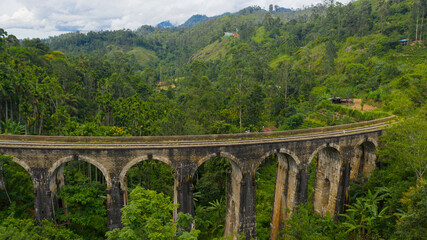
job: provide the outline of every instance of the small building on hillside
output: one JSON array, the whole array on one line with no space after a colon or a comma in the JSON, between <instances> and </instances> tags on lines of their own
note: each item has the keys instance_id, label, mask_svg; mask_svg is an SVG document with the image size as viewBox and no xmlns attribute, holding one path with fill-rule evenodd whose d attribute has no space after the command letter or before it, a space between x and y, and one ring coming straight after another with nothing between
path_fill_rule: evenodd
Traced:
<instances>
[{"instance_id":1,"label":"small building on hillside","mask_svg":"<svg viewBox=\"0 0 427 240\"><path fill-rule=\"evenodd\" d=\"M398 40L399 44L403 45L407 45L409 41L409 39L400 39L402 40Z\"/></svg>"},{"instance_id":2,"label":"small building on hillside","mask_svg":"<svg viewBox=\"0 0 427 240\"><path fill-rule=\"evenodd\" d=\"M236 29L236 32L224 32L224 37L232 37L239 38L238 29Z\"/></svg>"},{"instance_id":3,"label":"small building on hillside","mask_svg":"<svg viewBox=\"0 0 427 240\"><path fill-rule=\"evenodd\" d=\"M331 104L353 104L354 102L354 100L352 99L342 99L339 97L336 97L328 99L331 101Z\"/></svg>"}]
</instances>

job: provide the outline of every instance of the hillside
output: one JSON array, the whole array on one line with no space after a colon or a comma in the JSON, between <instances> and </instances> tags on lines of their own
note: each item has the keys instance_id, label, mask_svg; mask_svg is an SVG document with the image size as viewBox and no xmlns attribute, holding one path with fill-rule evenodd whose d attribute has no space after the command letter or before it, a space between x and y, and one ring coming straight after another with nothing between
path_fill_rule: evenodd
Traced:
<instances>
[{"instance_id":1,"label":"hillside","mask_svg":"<svg viewBox=\"0 0 427 240\"><path fill-rule=\"evenodd\" d=\"M143 66L141 67L146 67L150 65L150 63L154 63L158 61L158 57L157 57L155 52L151 50L146 49L142 47L135 47L130 50L130 51L126 52L130 55L135 57L139 65Z\"/></svg>"},{"instance_id":2,"label":"hillside","mask_svg":"<svg viewBox=\"0 0 427 240\"><path fill-rule=\"evenodd\" d=\"M419 38L424 38L426 33L416 32L416 16L421 17L409 1L392 1L382 5L374 0L364 0L344 5L319 5L296 11L288 11L276 6L267 11L257 7L248 7L236 13L223 15L208 19L201 15L195 15L190 22L199 22L192 27L156 28L142 25L137 31L125 30L67 34L48 39L48 46L69 56L66 60L53 56L42 64L52 65L48 73L63 84L64 91L75 97L63 102L71 121L82 124L89 119L103 125L114 125L118 123L132 134L168 134L231 132L238 132L246 129L255 130L267 125L283 129L331 125L361 120L345 113L334 116L332 108L327 107L321 103L333 95L346 98L357 97L378 107L375 113L370 113L363 118L369 119L389 114L408 114L425 103L426 92L425 79L426 73L425 44ZM116 101L115 98L132 99L136 93L143 96L144 107L151 108L146 104L156 104L154 99L163 95L162 90L173 104L183 115L162 115L148 119L143 130L125 125L127 117L119 111L120 107L110 108L105 116L94 111L82 118L81 106L88 108L94 104L99 112L99 103L88 98L94 95L104 96L107 102ZM159 127L160 122L173 122L175 117L188 117L192 120L181 130ZM95 57L100 63L83 66L79 63L82 53L85 59ZM397 41L408 36L419 37L408 45L403 46ZM23 46L29 49L38 44L26 40ZM36 124L40 117L35 117L34 125L39 132L44 132L43 127ZM239 37L224 37L224 32L235 32ZM58 110L58 106L45 113L53 115ZM11 48L11 57L17 56L15 50ZM89 89L85 85L88 81L94 83ZM2 119L7 120L10 114L3 114ZM84 94L77 92L81 88L86 89ZM197 98L204 98L205 102L198 102ZM102 77L100 81L92 77ZM67 85L67 80L75 83ZM71 132L77 130L72 126ZM188 104L194 107L185 108Z\"/></svg>"},{"instance_id":3,"label":"hillside","mask_svg":"<svg viewBox=\"0 0 427 240\"><path fill-rule=\"evenodd\" d=\"M195 55L191 56L189 61L190 63L196 60L206 61L210 61L222 59L230 48L234 37L223 37L210 44L194 54Z\"/></svg>"}]
</instances>

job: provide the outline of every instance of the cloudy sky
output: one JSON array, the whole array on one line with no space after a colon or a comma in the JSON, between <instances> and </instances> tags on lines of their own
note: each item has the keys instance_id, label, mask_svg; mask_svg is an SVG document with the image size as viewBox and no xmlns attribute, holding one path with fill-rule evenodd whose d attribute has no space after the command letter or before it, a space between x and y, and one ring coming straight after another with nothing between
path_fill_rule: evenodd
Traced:
<instances>
[{"instance_id":1,"label":"cloudy sky","mask_svg":"<svg viewBox=\"0 0 427 240\"><path fill-rule=\"evenodd\" d=\"M234 12L249 6L257 5L265 9L271 4L283 7L296 9L322 2L322 0L0 0L0 27L6 30L9 34L13 34L20 39L37 37L42 38L72 31L91 31L125 29L136 29L140 26L146 24L154 26L163 21L169 20L174 24L181 24L194 14L204 14L208 16L213 16L228 12ZM342 3L350 2L348 0L343 0Z\"/></svg>"}]
</instances>

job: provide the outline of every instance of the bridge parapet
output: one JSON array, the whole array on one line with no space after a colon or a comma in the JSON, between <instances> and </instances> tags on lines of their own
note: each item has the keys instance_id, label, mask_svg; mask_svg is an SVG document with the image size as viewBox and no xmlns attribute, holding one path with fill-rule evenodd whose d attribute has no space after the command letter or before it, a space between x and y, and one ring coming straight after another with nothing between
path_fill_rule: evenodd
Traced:
<instances>
[{"instance_id":1,"label":"bridge parapet","mask_svg":"<svg viewBox=\"0 0 427 240\"><path fill-rule=\"evenodd\" d=\"M292 136L307 134L324 133L342 130L348 130L377 125L379 127L385 126L395 119L395 116L392 116L384 118L368 121L340 125L306 129L302 129L282 131L262 132L247 133L227 134L192 135L160 136L145 136L123 137L102 137L80 136L52 136L30 135L10 135L0 134L0 141L10 141L33 142L42 142L46 143L50 142L63 143L162 143L185 142L223 141L226 140L240 140L259 139Z\"/></svg>"}]
</instances>

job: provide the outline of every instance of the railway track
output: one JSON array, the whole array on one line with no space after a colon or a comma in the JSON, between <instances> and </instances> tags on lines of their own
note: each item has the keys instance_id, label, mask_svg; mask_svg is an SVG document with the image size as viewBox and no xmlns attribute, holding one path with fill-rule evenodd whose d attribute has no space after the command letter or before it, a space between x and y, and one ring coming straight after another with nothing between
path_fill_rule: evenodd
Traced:
<instances>
[{"instance_id":1,"label":"railway track","mask_svg":"<svg viewBox=\"0 0 427 240\"><path fill-rule=\"evenodd\" d=\"M368 126L349 129L321 132L301 134L286 136L279 136L275 137L269 136L257 138L245 138L245 134L241 134L242 138L240 139L212 140L179 141L147 142L111 142L107 143L99 142L86 142L82 143L78 142L65 142L43 141L25 141L13 140L9 141L5 140L0 140L0 147L29 148L75 149L74 148L82 149L103 148L107 149L126 148L136 149L155 148L169 148L192 147L220 146L237 145L244 145L270 143L302 140L346 136L354 134L358 134L366 132L372 132L381 130L389 125L388 121Z\"/></svg>"}]
</instances>

